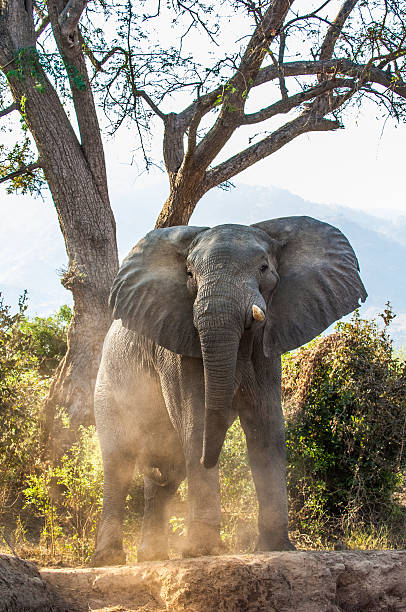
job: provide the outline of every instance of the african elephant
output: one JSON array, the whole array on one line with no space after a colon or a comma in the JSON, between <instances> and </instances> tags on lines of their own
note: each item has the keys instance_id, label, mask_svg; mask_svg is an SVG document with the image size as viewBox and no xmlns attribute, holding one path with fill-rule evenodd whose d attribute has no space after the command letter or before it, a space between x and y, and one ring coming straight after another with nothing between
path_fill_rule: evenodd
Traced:
<instances>
[{"instance_id":1,"label":"african elephant","mask_svg":"<svg viewBox=\"0 0 406 612\"><path fill-rule=\"evenodd\" d=\"M212 228L183 226L153 230L140 240L125 259L112 286L110 299L114 320L105 340L95 393L95 417L104 463L104 502L93 565L125 563L121 531L126 495L136 462L143 473L145 486L145 512L138 556L140 560L167 559L168 503L183 479L188 478L188 541L186 555L215 554L221 551L218 460L227 429L238 414L245 434L250 464L259 504L257 550L288 550L294 548L289 539L285 463L284 423L281 407L281 354L308 342L337 319L357 308L367 295L359 276L357 258L342 232L330 225L305 216L274 219L248 226L228 224Z\"/></svg>"}]
</instances>

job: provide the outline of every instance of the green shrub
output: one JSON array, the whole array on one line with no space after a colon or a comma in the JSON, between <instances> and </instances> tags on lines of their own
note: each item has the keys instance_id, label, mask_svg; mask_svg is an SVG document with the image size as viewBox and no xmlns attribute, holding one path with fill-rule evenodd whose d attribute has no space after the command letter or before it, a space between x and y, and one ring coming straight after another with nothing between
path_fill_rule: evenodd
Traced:
<instances>
[{"instance_id":1,"label":"green shrub","mask_svg":"<svg viewBox=\"0 0 406 612\"><path fill-rule=\"evenodd\" d=\"M72 312L69 306L64 305L60 307L59 311L47 317L41 317L37 316L31 320L24 318L21 323L21 329L30 339L30 353L37 358L37 367L39 374L45 377L52 377L56 368L66 352L67 346L66 335L68 326L72 316Z\"/></svg>"},{"instance_id":2,"label":"green shrub","mask_svg":"<svg viewBox=\"0 0 406 612\"><path fill-rule=\"evenodd\" d=\"M20 539L28 535L33 538L40 527L42 520L35 517L30 509L23 509L25 500L23 490L27 481L48 470L41 447L41 405L48 391L49 379L66 349L66 328L71 315L69 307L63 306L56 314L46 318L38 317L31 321L26 317L27 299L25 292L19 301L17 312L12 314L9 306L4 304L0 294L0 527L4 527L9 534L14 531Z\"/></svg>"},{"instance_id":3,"label":"green shrub","mask_svg":"<svg viewBox=\"0 0 406 612\"><path fill-rule=\"evenodd\" d=\"M95 429L92 425L88 428L81 427L79 439L61 458L56 466L48 465L38 473L28 476L23 492L26 499L26 507L30 507L35 514L44 520L41 536L42 540L52 557L58 556L82 563L87 560L94 546L96 525L102 506L103 474L101 455Z\"/></svg>"},{"instance_id":4,"label":"green shrub","mask_svg":"<svg viewBox=\"0 0 406 612\"><path fill-rule=\"evenodd\" d=\"M383 315L384 328L380 331L375 321L362 320L356 313L350 322L338 324L334 334L317 340L284 359L283 393L287 423L288 477L291 515L294 528L302 534L312 535L325 543L331 537L342 537L356 530L372 530L376 532L386 525L393 545L404 545L404 508L399 505L396 496L401 490L406 462L405 446L406 436L406 367L393 356L392 343L388 334L388 327L393 317L389 306Z\"/></svg>"},{"instance_id":5,"label":"green shrub","mask_svg":"<svg viewBox=\"0 0 406 612\"><path fill-rule=\"evenodd\" d=\"M31 350L31 338L23 330L21 326L26 308L25 294L19 301L19 308L16 314L11 315L9 307L5 305L0 295L0 525L4 525L6 518L16 514L21 508L21 492L26 476L34 471L39 460L40 417L40 404L47 390L47 384L38 373L38 360Z\"/></svg>"}]
</instances>

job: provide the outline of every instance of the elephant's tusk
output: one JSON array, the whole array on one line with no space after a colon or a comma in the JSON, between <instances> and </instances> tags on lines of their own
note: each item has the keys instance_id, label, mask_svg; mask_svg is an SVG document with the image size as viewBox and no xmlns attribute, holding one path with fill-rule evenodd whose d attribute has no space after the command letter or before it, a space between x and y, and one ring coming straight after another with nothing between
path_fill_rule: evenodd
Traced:
<instances>
[{"instance_id":1,"label":"elephant's tusk","mask_svg":"<svg viewBox=\"0 0 406 612\"><path fill-rule=\"evenodd\" d=\"M253 318L258 321L264 321L265 319L265 314L261 308L254 304L252 307L252 310Z\"/></svg>"}]
</instances>

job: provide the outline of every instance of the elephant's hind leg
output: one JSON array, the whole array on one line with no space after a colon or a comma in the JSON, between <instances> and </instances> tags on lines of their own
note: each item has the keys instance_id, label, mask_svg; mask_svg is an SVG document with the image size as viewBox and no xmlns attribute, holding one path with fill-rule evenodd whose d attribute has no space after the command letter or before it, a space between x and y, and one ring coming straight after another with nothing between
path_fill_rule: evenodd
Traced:
<instances>
[{"instance_id":1,"label":"elephant's hind leg","mask_svg":"<svg viewBox=\"0 0 406 612\"><path fill-rule=\"evenodd\" d=\"M127 454L120 449L116 448L113 454L103 458L104 466L104 482L103 509L98 531L96 550L91 561L92 566L97 567L109 565L118 565L126 563L126 556L123 549L122 536L122 524L124 516L125 502L135 466L135 455Z\"/></svg>"},{"instance_id":2,"label":"elephant's hind leg","mask_svg":"<svg viewBox=\"0 0 406 612\"><path fill-rule=\"evenodd\" d=\"M147 561L168 559L168 537L169 515L169 504L184 477L184 473L180 474L164 485L158 483L154 479L144 476L144 498L145 502L143 523L141 539L137 554L137 561Z\"/></svg>"}]
</instances>

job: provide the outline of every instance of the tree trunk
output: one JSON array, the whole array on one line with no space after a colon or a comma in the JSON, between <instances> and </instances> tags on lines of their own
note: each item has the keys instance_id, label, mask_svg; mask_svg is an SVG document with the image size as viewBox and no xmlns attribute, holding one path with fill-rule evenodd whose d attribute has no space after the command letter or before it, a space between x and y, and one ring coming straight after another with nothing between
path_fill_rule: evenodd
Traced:
<instances>
[{"instance_id":1,"label":"tree trunk","mask_svg":"<svg viewBox=\"0 0 406 612\"><path fill-rule=\"evenodd\" d=\"M37 145L41 161L55 204L68 255L69 267L62 279L63 286L72 291L74 302L73 318L68 331L68 351L60 365L52 385L46 407L47 423L46 429L50 429L56 405L66 408L73 424L89 424L93 419L93 390L103 341L111 320L108 305L108 298L111 285L118 268L118 261L114 219L108 199L99 189L74 132L56 95L52 89L45 94L31 93L25 104L26 121ZM17 103L24 93L13 89Z\"/></svg>"},{"instance_id":2,"label":"tree trunk","mask_svg":"<svg viewBox=\"0 0 406 612\"><path fill-rule=\"evenodd\" d=\"M170 183L170 193L160 213L155 225L155 229L165 227L180 225L188 225L191 216L197 204L205 192L203 187L204 177L204 173L198 171L192 168L181 168L178 172L173 174L173 176L169 175Z\"/></svg>"}]
</instances>

